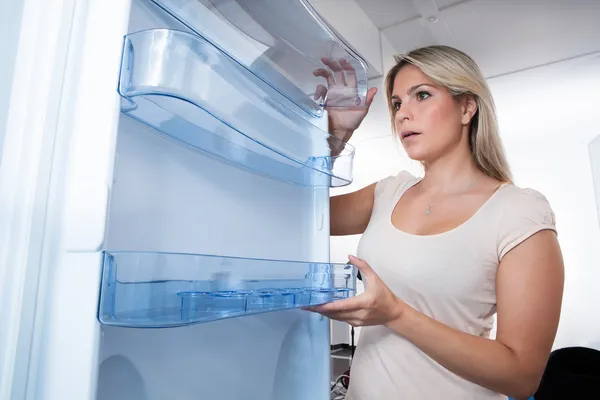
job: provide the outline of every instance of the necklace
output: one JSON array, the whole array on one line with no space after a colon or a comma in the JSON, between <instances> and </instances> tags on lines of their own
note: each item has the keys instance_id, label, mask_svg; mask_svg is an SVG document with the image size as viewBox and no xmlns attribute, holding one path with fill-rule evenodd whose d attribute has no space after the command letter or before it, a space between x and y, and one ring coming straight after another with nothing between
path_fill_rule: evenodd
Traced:
<instances>
[{"instance_id":1,"label":"necklace","mask_svg":"<svg viewBox=\"0 0 600 400\"><path fill-rule=\"evenodd\" d=\"M440 202L429 205L425 211L425 214L428 215L430 214L433 207L443 203L454 196L456 196L464 193L480 179L482 175L480 175L474 180L465 188L463 190L456 193L452 194L449 196L444 200Z\"/></svg>"}]
</instances>

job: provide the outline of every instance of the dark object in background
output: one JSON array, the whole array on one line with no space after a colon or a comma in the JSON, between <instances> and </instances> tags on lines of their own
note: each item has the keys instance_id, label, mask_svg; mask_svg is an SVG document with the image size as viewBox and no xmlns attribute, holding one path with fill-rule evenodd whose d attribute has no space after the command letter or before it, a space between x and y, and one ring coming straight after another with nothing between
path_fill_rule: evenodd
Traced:
<instances>
[{"instance_id":1,"label":"dark object in background","mask_svg":"<svg viewBox=\"0 0 600 400\"><path fill-rule=\"evenodd\" d=\"M553 351L550 356L539 387L534 396L534 400L549 400L592 399L600 399L600 351L594 349L582 347L569 347Z\"/></svg>"},{"instance_id":2,"label":"dark object in background","mask_svg":"<svg viewBox=\"0 0 600 400\"><path fill-rule=\"evenodd\" d=\"M362 277L360 271L357 271L357 279L361 281L362 281Z\"/></svg>"}]
</instances>

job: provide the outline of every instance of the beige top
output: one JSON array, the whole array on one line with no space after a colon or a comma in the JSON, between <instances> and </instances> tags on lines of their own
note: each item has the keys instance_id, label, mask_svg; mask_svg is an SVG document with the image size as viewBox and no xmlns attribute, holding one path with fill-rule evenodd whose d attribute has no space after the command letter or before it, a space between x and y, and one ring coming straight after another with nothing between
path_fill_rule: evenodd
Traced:
<instances>
[{"instance_id":1,"label":"beige top","mask_svg":"<svg viewBox=\"0 0 600 400\"><path fill-rule=\"evenodd\" d=\"M422 313L459 330L475 335L489 336L496 310L496 295L495 284L497 268L502 257L511 249L538 231L548 229L556 231L553 212L545 197L535 190L522 189L512 184L502 185L469 220L455 229L439 234L424 236L405 233L397 229L391 222L392 211L404 192L420 180L406 172L402 172L396 176L384 179L376 184L374 207L370 221L359 245L358 256L368 262L383 280L397 296ZM404 338L383 326L362 327L351 371L347 400L422 400L427 399L468 400L507 399L500 395L464 379L446 369Z\"/></svg>"}]
</instances>

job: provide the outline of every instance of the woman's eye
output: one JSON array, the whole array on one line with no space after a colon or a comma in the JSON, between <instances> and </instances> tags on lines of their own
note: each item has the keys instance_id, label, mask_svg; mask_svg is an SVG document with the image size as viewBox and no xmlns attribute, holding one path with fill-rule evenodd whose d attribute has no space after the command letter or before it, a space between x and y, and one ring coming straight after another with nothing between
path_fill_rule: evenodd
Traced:
<instances>
[{"instance_id":1,"label":"woman's eye","mask_svg":"<svg viewBox=\"0 0 600 400\"><path fill-rule=\"evenodd\" d=\"M400 110L401 102L395 102L394 104L393 102L393 107L395 111L399 111Z\"/></svg>"},{"instance_id":2,"label":"woman's eye","mask_svg":"<svg viewBox=\"0 0 600 400\"><path fill-rule=\"evenodd\" d=\"M421 91L417 93L417 99L420 100L424 100L430 96L431 95L427 92L425 91Z\"/></svg>"}]
</instances>

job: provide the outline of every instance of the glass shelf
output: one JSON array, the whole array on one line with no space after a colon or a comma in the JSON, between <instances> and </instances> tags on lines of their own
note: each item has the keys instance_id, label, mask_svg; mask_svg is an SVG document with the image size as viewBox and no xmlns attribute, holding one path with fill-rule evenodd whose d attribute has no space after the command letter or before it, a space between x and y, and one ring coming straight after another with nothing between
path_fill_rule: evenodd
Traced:
<instances>
[{"instance_id":1,"label":"glass shelf","mask_svg":"<svg viewBox=\"0 0 600 400\"><path fill-rule=\"evenodd\" d=\"M130 34L125 37L120 79L118 91L123 98L121 108L122 112L168 136L245 169L290 183L306 186L341 186L351 183L354 148L317 127L277 101L266 86L258 84L258 78L202 38L185 32L163 29L154 29Z\"/></svg>"},{"instance_id":2,"label":"glass shelf","mask_svg":"<svg viewBox=\"0 0 600 400\"><path fill-rule=\"evenodd\" d=\"M222 51L233 58L259 78L310 114L317 116L322 116L325 104L329 107L365 107L367 87L367 63L345 42L333 31L306 0L151 0L196 33L210 41ZM322 92L316 90L318 86L328 87L324 78L312 73L321 67L330 72L336 69L346 77L344 85L336 85ZM335 61L336 65L324 65L323 58ZM340 60L346 60L342 66ZM350 74L350 68L356 72ZM351 79L357 83L352 84Z\"/></svg>"},{"instance_id":3,"label":"glass shelf","mask_svg":"<svg viewBox=\"0 0 600 400\"><path fill-rule=\"evenodd\" d=\"M99 312L99 319L102 324L141 328L165 328L207 322L221 319L321 304L355 295L356 267L349 264L315 263L229 257L210 255L174 253L107 251L104 256Z\"/></svg>"}]
</instances>

